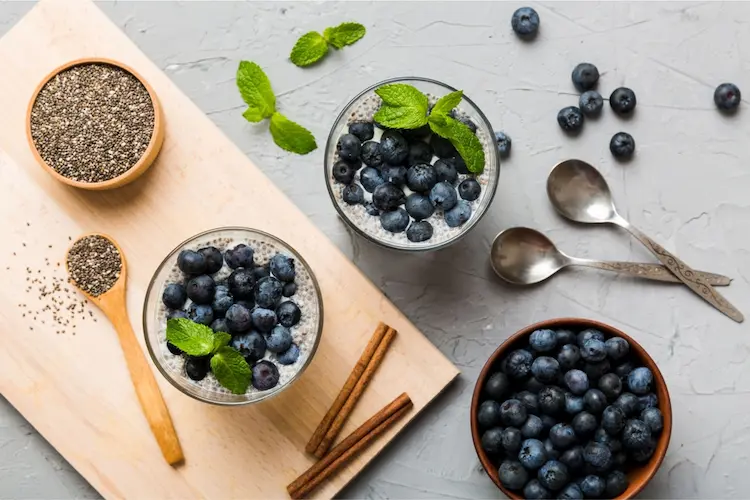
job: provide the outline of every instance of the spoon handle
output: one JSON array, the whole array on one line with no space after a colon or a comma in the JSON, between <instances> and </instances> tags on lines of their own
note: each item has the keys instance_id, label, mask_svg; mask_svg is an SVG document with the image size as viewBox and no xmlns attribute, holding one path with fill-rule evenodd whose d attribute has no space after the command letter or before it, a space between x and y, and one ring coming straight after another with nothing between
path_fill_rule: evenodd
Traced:
<instances>
[{"instance_id":1,"label":"spoon handle","mask_svg":"<svg viewBox=\"0 0 750 500\"><path fill-rule=\"evenodd\" d=\"M634 236L656 256L671 272L694 292L712 305L718 310L738 323L745 321L742 313L717 292L695 271L682 261L645 234L620 217L613 221L627 230Z\"/></svg>"},{"instance_id":2,"label":"spoon handle","mask_svg":"<svg viewBox=\"0 0 750 500\"><path fill-rule=\"evenodd\" d=\"M665 266L658 264L629 262L609 261L597 261L580 259L576 259L573 263L579 265L610 271L641 278L664 282L681 283L681 280L671 273ZM718 274L700 271L695 271L698 276L706 283L715 286L728 286L731 282L731 278Z\"/></svg>"}]
</instances>

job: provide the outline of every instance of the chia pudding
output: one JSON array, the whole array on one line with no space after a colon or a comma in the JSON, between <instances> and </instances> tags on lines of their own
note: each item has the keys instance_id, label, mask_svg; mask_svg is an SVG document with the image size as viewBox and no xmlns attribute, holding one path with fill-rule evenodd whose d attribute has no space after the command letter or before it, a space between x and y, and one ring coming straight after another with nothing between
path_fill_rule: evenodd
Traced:
<instances>
[{"instance_id":1,"label":"chia pudding","mask_svg":"<svg viewBox=\"0 0 750 500\"><path fill-rule=\"evenodd\" d=\"M165 376L187 394L207 402L234 404L257 401L279 392L307 366L317 347L322 324L322 302L317 284L308 266L296 252L275 237L258 231L235 228L223 228L196 236L171 253L158 270L147 293L144 321L149 349L157 365ZM254 377L244 394L236 394L220 384L205 360L205 369L201 370L202 365L167 341L167 321L172 318L182 318L211 327L214 332L226 332L233 336L228 346L239 350L251 368ZM262 280L272 280L284 287L277 300L267 303L240 295L236 276L245 272L254 274L256 278L250 286L255 296ZM208 266L202 275L186 273L185 255L202 254L210 264L209 247L217 250L214 267ZM209 275L213 284L212 297L208 305L197 304L197 295L190 293L195 279L206 279ZM265 387L258 384L257 368L263 368L275 378ZM277 334L276 328L280 328L285 335L291 334L291 339L279 348L271 337ZM247 325L239 326L235 316L239 310L253 314ZM187 291L187 295L170 300L168 289L175 286ZM280 271L278 266L271 265L272 258L291 264L291 271ZM256 312L271 315L270 323L260 324L256 322ZM250 336L263 338L261 350L247 340ZM218 298L222 293L225 297L223 305ZM293 311L292 316L284 315L284 311ZM176 309L168 307L180 304L184 304Z\"/></svg>"},{"instance_id":2,"label":"chia pudding","mask_svg":"<svg viewBox=\"0 0 750 500\"><path fill-rule=\"evenodd\" d=\"M425 250L444 247L460 238L480 219L494 196L499 176L499 162L491 125L466 97L451 111L450 116L470 127L475 133L484 153L485 163L483 171L478 174L469 173L463 161L449 142L432 133L426 125L420 129L392 131L379 126L373 119L383 100L374 92L385 84L395 82L384 82L369 89L353 100L342 113L331 131L326 153L326 179L331 197L342 218L364 236L388 247L404 250ZM450 194L464 212L457 217L451 210L442 208L429 189L418 192L412 189L415 185L403 175L411 175L413 169L421 164L438 170L437 184L453 187ZM383 161L379 166L366 158L365 144L372 142L382 144L383 138L400 133L408 143L410 157L397 165ZM384 182L394 184L404 192L401 207L390 210L379 210L375 198L378 184ZM427 96L430 110L440 98L454 89L424 80L402 80L397 82L415 86ZM353 134L360 139L359 158L348 157L342 146ZM447 163L451 171L449 180L441 176L441 170ZM353 165L342 177L340 168L346 164ZM415 159L411 156L413 149L424 156ZM426 232L413 231L421 225L428 227ZM356 128L364 126L364 134ZM465 188L471 188L473 192L467 193ZM425 209L420 213L419 203Z\"/></svg>"}]
</instances>

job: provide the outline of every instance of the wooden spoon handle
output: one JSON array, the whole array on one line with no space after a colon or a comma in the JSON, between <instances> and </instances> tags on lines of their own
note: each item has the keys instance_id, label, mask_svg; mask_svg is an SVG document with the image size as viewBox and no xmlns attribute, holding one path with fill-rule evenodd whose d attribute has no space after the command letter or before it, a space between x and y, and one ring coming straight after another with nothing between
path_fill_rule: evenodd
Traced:
<instances>
[{"instance_id":1,"label":"wooden spoon handle","mask_svg":"<svg viewBox=\"0 0 750 500\"><path fill-rule=\"evenodd\" d=\"M185 459L169 412L153 374L138 343L129 320L126 314L118 314L116 318L112 317L112 322L117 332L136 392L143 411L165 459L171 465L177 464Z\"/></svg>"}]
</instances>

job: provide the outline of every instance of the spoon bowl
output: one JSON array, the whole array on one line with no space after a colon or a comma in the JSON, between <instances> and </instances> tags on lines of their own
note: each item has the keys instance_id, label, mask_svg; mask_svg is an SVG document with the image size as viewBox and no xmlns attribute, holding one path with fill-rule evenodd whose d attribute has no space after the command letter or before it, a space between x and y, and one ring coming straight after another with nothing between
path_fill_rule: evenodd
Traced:
<instances>
[{"instance_id":1,"label":"spoon bowl","mask_svg":"<svg viewBox=\"0 0 750 500\"><path fill-rule=\"evenodd\" d=\"M538 283L547 279L569 263L569 259L556 248L553 242L541 233L532 229L523 227L515 227L500 232L494 240L491 249L490 262L496 274L503 279L514 284L525 285Z\"/></svg>"},{"instance_id":2,"label":"spoon bowl","mask_svg":"<svg viewBox=\"0 0 750 500\"><path fill-rule=\"evenodd\" d=\"M591 165L581 160L572 159L560 162L554 167L549 175L547 183L547 190L549 198L556 210L566 218L583 223L604 223L613 222L620 217L616 211L609 187L601 174Z\"/></svg>"}]
</instances>

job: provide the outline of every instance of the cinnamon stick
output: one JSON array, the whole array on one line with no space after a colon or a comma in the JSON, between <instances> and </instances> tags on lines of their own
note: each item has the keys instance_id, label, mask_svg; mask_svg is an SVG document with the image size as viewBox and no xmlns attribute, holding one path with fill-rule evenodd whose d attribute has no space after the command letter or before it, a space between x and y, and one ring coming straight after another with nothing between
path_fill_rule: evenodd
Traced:
<instances>
[{"instance_id":1,"label":"cinnamon stick","mask_svg":"<svg viewBox=\"0 0 750 500\"><path fill-rule=\"evenodd\" d=\"M392 328L388 327L388 329L374 353L372 358L354 387L346 401L334 418L329 428L314 454L317 458L321 458L327 453L336 437L337 437L349 416L353 410L383 359L387 351L397 332Z\"/></svg>"},{"instance_id":2,"label":"cinnamon stick","mask_svg":"<svg viewBox=\"0 0 750 500\"><path fill-rule=\"evenodd\" d=\"M413 404L405 392L377 413L335 447L328 454L295 480L287 486L287 491L293 499L299 499L307 496L325 480L341 468L411 409Z\"/></svg>"},{"instance_id":3,"label":"cinnamon stick","mask_svg":"<svg viewBox=\"0 0 750 500\"><path fill-rule=\"evenodd\" d=\"M316 429L306 446L305 451L310 454L314 454L320 445L329 429L336 416L344 405L369 363L382 340L388 330L388 326L380 322L374 332L368 343L337 397Z\"/></svg>"}]
</instances>

